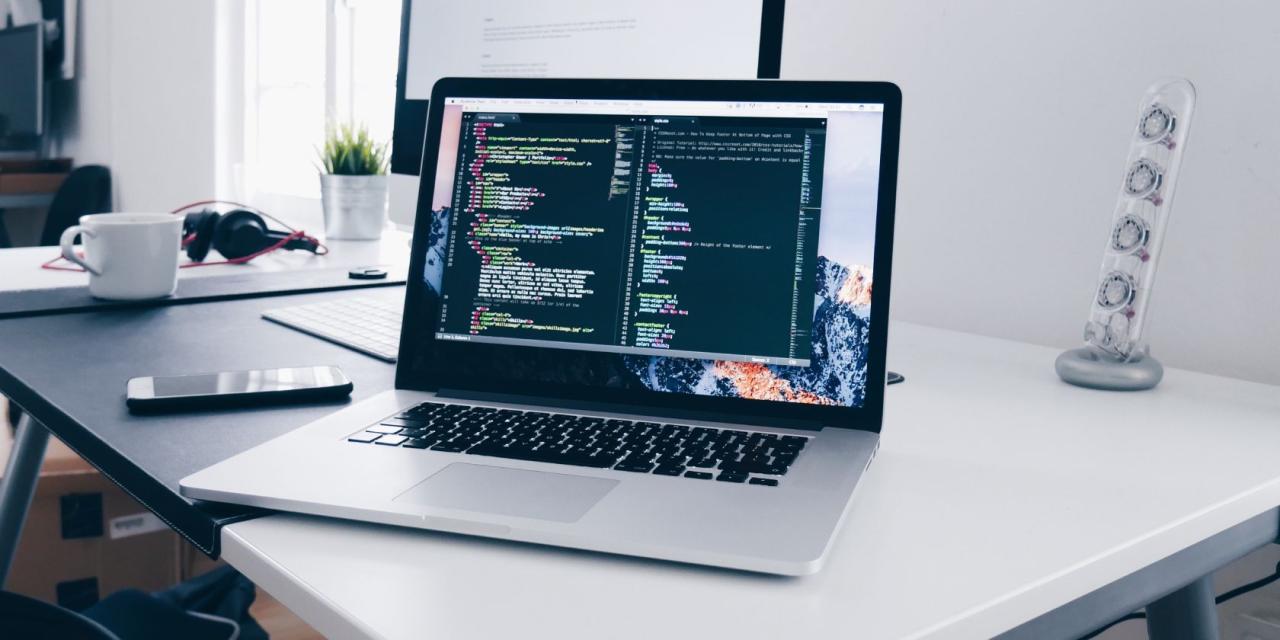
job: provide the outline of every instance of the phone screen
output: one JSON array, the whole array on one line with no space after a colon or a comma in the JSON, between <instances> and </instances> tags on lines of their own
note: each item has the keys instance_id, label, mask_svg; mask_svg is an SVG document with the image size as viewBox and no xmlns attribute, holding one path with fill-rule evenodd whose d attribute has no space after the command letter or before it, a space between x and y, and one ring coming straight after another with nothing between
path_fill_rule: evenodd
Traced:
<instances>
[{"instance_id":1,"label":"phone screen","mask_svg":"<svg viewBox=\"0 0 1280 640\"><path fill-rule=\"evenodd\" d=\"M293 368L226 372L184 376L153 378L155 397L196 396L281 391L333 386L346 383L333 367L301 367Z\"/></svg>"}]
</instances>

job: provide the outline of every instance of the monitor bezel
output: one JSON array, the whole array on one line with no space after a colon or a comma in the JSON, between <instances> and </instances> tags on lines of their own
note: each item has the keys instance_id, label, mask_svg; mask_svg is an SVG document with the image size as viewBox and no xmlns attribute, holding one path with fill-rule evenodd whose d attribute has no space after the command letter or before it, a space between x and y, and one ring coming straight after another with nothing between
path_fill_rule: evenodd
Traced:
<instances>
[{"instance_id":1,"label":"monitor bezel","mask_svg":"<svg viewBox=\"0 0 1280 640\"><path fill-rule=\"evenodd\" d=\"M419 176L422 158L426 148L424 144L426 120L429 100L407 98L407 75L410 44L410 17L414 0L402 0L401 21L399 36L395 106L393 118L393 135L389 172L400 175ZM760 38L757 57L757 79L775 79L780 77L785 0L763 0L761 7L761 21Z\"/></svg>"},{"instance_id":2,"label":"monitor bezel","mask_svg":"<svg viewBox=\"0 0 1280 640\"><path fill-rule=\"evenodd\" d=\"M414 370L414 348L436 348L446 363L466 357L468 348L495 346L435 340L436 318L421 317L426 284L422 278L438 153L424 153L396 379L396 388L541 398L547 402L585 402L622 407L644 407L655 412L714 414L724 421L778 422L803 426L829 426L879 432L882 423L886 375L886 359L902 94L895 84L884 82L764 81L502 79L444 78L434 85L429 113L425 149L439 149L444 98L618 99L872 103L885 105L877 205L866 392L861 408L662 392L543 383L520 380L473 379L453 373ZM500 348L539 351L563 351L539 347L513 346Z\"/></svg>"}]
</instances>

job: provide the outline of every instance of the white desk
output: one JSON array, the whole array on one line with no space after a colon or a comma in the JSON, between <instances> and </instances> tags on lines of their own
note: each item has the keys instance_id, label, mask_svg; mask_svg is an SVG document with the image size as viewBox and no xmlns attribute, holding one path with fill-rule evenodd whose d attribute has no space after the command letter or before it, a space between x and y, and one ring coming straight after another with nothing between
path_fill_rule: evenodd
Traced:
<instances>
[{"instance_id":1,"label":"white desk","mask_svg":"<svg viewBox=\"0 0 1280 640\"><path fill-rule=\"evenodd\" d=\"M257 258L243 265L214 265L179 269L179 279L247 273L251 271L270 272L321 268L354 267L372 265L408 265L410 234L387 229L379 241L325 241L331 253L321 256L302 251L277 251ZM42 269L41 264L61 254L57 247L24 247L0 250L0 292L18 290L84 286L88 285L88 275L82 272ZM213 251L207 260L213 261L222 259ZM183 264L188 262L184 255Z\"/></svg>"},{"instance_id":2,"label":"white desk","mask_svg":"<svg viewBox=\"0 0 1280 640\"><path fill-rule=\"evenodd\" d=\"M222 531L223 557L329 637L450 638L986 638L1012 630L1011 637L1073 637L1110 618L1170 592L1275 536L1280 500L1280 388L1173 370L1156 391L1131 394L1092 391L1061 384L1052 371L1057 350L898 323L891 332L890 363L909 380L888 390L883 446L857 494L826 568L814 577L787 579L292 515L279 515L235 524Z\"/></svg>"}]
</instances>

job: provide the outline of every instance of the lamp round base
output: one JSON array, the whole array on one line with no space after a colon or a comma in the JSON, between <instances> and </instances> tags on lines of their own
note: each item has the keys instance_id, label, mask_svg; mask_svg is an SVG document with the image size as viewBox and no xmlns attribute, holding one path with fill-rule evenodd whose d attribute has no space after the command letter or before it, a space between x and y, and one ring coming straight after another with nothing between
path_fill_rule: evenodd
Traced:
<instances>
[{"instance_id":1,"label":"lamp round base","mask_svg":"<svg viewBox=\"0 0 1280 640\"><path fill-rule=\"evenodd\" d=\"M1093 347L1086 346L1065 351L1056 358L1055 368L1059 376L1066 382L1083 387L1102 390L1127 391L1145 390L1155 387L1163 378L1163 367L1159 361L1147 354L1129 362L1121 361Z\"/></svg>"}]
</instances>

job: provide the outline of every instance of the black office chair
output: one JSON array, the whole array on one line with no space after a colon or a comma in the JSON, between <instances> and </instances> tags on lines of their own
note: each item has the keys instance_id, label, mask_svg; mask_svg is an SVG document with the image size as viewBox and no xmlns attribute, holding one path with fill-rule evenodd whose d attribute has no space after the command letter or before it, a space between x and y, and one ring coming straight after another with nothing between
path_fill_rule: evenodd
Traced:
<instances>
[{"instance_id":1,"label":"black office chair","mask_svg":"<svg viewBox=\"0 0 1280 640\"><path fill-rule=\"evenodd\" d=\"M62 638L78 640L120 640L117 636L98 623L70 610L11 592L0 591L0 628L6 637L17 638Z\"/></svg>"},{"instance_id":2,"label":"black office chair","mask_svg":"<svg viewBox=\"0 0 1280 640\"><path fill-rule=\"evenodd\" d=\"M49 207L39 244L43 246L56 246L64 230L78 223L79 216L112 211L112 192L110 171L107 167L99 165L85 165L73 169L56 193Z\"/></svg>"}]
</instances>

